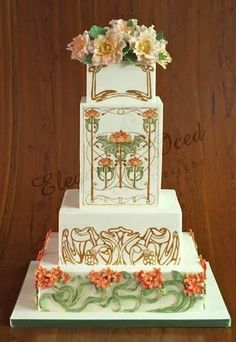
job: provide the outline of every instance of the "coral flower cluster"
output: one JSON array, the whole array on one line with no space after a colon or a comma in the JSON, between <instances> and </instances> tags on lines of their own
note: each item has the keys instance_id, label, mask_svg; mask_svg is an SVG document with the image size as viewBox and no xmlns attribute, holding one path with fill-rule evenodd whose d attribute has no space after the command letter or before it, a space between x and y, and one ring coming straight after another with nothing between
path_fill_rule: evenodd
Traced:
<instances>
[{"instance_id":1,"label":"coral flower cluster","mask_svg":"<svg viewBox=\"0 0 236 342\"><path fill-rule=\"evenodd\" d=\"M187 274L184 279L184 293L189 296L196 295L200 295L205 293L205 275L202 271L202 273L192 274Z\"/></svg>"},{"instance_id":2,"label":"coral flower cluster","mask_svg":"<svg viewBox=\"0 0 236 342\"><path fill-rule=\"evenodd\" d=\"M203 269L203 272L206 278L206 274L207 266L206 259L204 259L202 255L199 255L199 260L201 265Z\"/></svg>"},{"instance_id":3,"label":"coral flower cluster","mask_svg":"<svg viewBox=\"0 0 236 342\"><path fill-rule=\"evenodd\" d=\"M144 111L142 114L143 117L148 119L152 119L157 118L157 112L155 110L151 109Z\"/></svg>"},{"instance_id":4,"label":"coral flower cluster","mask_svg":"<svg viewBox=\"0 0 236 342\"><path fill-rule=\"evenodd\" d=\"M86 117L91 119L92 118L96 118L100 116L99 112L97 110L93 109L90 109L86 111L85 116Z\"/></svg>"},{"instance_id":5,"label":"coral flower cluster","mask_svg":"<svg viewBox=\"0 0 236 342\"><path fill-rule=\"evenodd\" d=\"M132 137L127 133L121 130L120 131L112 133L110 137L109 138L109 139L111 142L119 144L120 143L128 143L132 141Z\"/></svg>"},{"instance_id":6,"label":"coral flower cluster","mask_svg":"<svg viewBox=\"0 0 236 342\"><path fill-rule=\"evenodd\" d=\"M46 247L50 236L52 232L52 229L50 229L47 233L45 239L43 247L38 253L38 254L36 258L37 261L41 261L44 256Z\"/></svg>"},{"instance_id":7,"label":"coral flower cluster","mask_svg":"<svg viewBox=\"0 0 236 342\"><path fill-rule=\"evenodd\" d=\"M135 167L140 166L144 163L143 162L140 158L136 157L134 157L128 160L128 165Z\"/></svg>"},{"instance_id":8,"label":"coral flower cluster","mask_svg":"<svg viewBox=\"0 0 236 342\"><path fill-rule=\"evenodd\" d=\"M68 44L67 49L71 51L71 58L79 61L85 64L102 65L109 65L125 61L132 64L138 63L145 64L159 63L165 69L166 65L171 62L171 58L169 54L166 50L167 41L165 39L163 32L157 31L153 25L149 27L142 25L138 25L138 21L135 19L122 20L124 19L118 19L109 21L109 26L103 27L94 24L89 31L85 31L74 38L71 43Z\"/></svg>"},{"instance_id":9,"label":"coral flower cluster","mask_svg":"<svg viewBox=\"0 0 236 342\"><path fill-rule=\"evenodd\" d=\"M109 268L98 271L93 271L89 272L88 277L92 283L93 283L99 288L106 288L110 286L113 282L119 282L122 280L123 276L121 272L117 272L112 270Z\"/></svg>"},{"instance_id":10,"label":"coral flower cluster","mask_svg":"<svg viewBox=\"0 0 236 342\"><path fill-rule=\"evenodd\" d=\"M161 272L160 269L154 269L151 271L145 271L141 270L141 271L135 273L135 278L139 283L140 281L141 286L146 289L157 288L155 287L161 288L163 285L164 280Z\"/></svg>"},{"instance_id":11,"label":"coral flower cluster","mask_svg":"<svg viewBox=\"0 0 236 342\"><path fill-rule=\"evenodd\" d=\"M112 159L108 157L103 157L105 158L101 158L98 162L98 165L104 167L108 167L113 165L113 163Z\"/></svg>"},{"instance_id":12,"label":"coral flower cluster","mask_svg":"<svg viewBox=\"0 0 236 342\"><path fill-rule=\"evenodd\" d=\"M68 273L64 272L59 268L61 267L57 267L50 269L44 268L40 266L36 269L35 274L35 287L37 288L41 288L54 287L58 281L62 282L66 282L70 280L72 278L71 277Z\"/></svg>"}]
</instances>

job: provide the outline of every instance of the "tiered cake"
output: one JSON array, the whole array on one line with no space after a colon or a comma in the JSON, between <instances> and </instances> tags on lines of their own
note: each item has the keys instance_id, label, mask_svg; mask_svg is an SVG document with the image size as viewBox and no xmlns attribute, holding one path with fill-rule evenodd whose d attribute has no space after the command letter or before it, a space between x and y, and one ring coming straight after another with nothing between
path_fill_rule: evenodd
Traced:
<instances>
[{"instance_id":1,"label":"tiered cake","mask_svg":"<svg viewBox=\"0 0 236 342\"><path fill-rule=\"evenodd\" d=\"M125 20L113 20L108 27L93 26L90 31L76 37L69 46L73 58L87 64L87 90L86 97L82 99L80 113L80 190L66 190L59 214L59 233L52 233L46 238L45 246L40 254L40 264L35 273L38 309L48 311L129 311L175 312L190 310L203 310L206 268L204 259L198 256L193 233L182 233L182 212L175 191L161 189L163 107L160 97L156 96L156 62L165 67L171 60L165 48L166 42L162 33L155 31L154 27L138 26L136 19Z\"/></svg>"}]
</instances>

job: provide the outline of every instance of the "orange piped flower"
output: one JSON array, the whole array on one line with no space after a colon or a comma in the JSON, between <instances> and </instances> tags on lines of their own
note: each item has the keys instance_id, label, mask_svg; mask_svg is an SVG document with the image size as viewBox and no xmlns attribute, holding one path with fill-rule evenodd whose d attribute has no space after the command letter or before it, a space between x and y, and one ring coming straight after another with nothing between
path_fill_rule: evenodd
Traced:
<instances>
[{"instance_id":1,"label":"orange piped flower","mask_svg":"<svg viewBox=\"0 0 236 342\"><path fill-rule=\"evenodd\" d=\"M93 283L99 288L106 288L110 286L113 282L119 282L122 280L123 276L121 272L119 272L113 271L109 268L96 272L97 271L93 271L89 272L88 277L92 283Z\"/></svg>"},{"instance_id":2,"label":"orange piped flower","mask_svg":"<svg viewBox=\"0 0 236 342\"><path fill-rule=\"evenodd\" d=\"M142 114L143 117L145 118L154 119L152 118L157 118L157 112L155 110L151 109L144 111Z\"/></svg>"},{"instance_id":3,"label":"orange piped flower","mask_svg":"<svg viewBox=\"0 0 236 342\"><path fill-rule=\"evenodd\" d=\"M140 166L144 163L143 162L140 158L134 157L128 160L128 165L133 166Z\"/></svg>"},{"instance_id":4,"label":"orange piped flower","mask_svg":"<svg viewBox=\"0 0 236 342\"><path fill-rule=\"evenodd\" d=\"M207 268L206 259L203 258L202 255L199 255L199 260L203 269L203 273L204 273L206 279L206 270Z\"/></svg>"},{"instance_id":5,"label":"orange piped flower","mask_svg":"<svg viewBox=\"0 0 236 342\"><path fill-rule=\"evenodd\" d=\"M107 157L103 158L101 158L98 162L99 166L108 167L108 166L112 166L113 164L113 162L111 158Z\"/></svg>"},{"instance_id":6,"label":"orange piped flower","mask_svg":"<svg viewBox=\"0 0 236 342\"><path fill-rule=\"evenodd\" d=\"M132 137L127 133L121 130L119 131L114 133L113 132L109 138L110 141L114 143L128 143L132 141Z\"/></svg>"},{"instance_id":7,"label":"orange piped flower","mask_svg":"<svg viewBox=\"0 0 236 342\"><path fill-rule=\"evenodd\" d=\"M52 229L50 229L47 233L45 239L43 247L38 253L37 258L36 256L36 261L41 261L44 256L46 247L50 236L52 232Z\"/></svg>"},{"instance_id":8,"label":"orange piped flower","mask_svg":"<svg viewBox=\"0 0 236 342\"><path fill-rule=\"evenodd\" d=\"M194 274L188 274L185 276L184 283L184 293L188 295L189 296L196 295L200 295L205 293L205 275L202 271L202 273Z\"/></svg>"},{"instance_id":9,"label":"orange piped flower","mask_svg":"<svg viewBox=\"0 0 236 342\"><path fill-rule=\"evenodd\" d=\"M93 118L101 116L100 115L100 114L97 110L93 109L90 109L86 111L85 116L89 118Z\"/></svg>"},{"instance_id":10,"label":"orange piped flower","mask_svg":"<svg viewBox=\"0 0 236 342\"><path fill-rule=\"evenodd\" d=\"M36 269L35 274L35 287L37 288L41 288L54 287L58 281L65 282L70 281L71 277L68 273L64 272L58 267L50 269L44 268L40 266Z\"/></svg>"},{"instance_id":11,"label":"orange piped flower","mask_svg":"<svg viewBox=\"0 0 236 342\"><path fill-rule=\"evenodd\" d=\"M146 289L157 288L155 287L161 288L163 285L164 280L160 269L154 269L151 271L145 271L141 270L141 271L135 273L135 279L139 282L140 282L142 287Z\"/></svg>"}]
</instances>

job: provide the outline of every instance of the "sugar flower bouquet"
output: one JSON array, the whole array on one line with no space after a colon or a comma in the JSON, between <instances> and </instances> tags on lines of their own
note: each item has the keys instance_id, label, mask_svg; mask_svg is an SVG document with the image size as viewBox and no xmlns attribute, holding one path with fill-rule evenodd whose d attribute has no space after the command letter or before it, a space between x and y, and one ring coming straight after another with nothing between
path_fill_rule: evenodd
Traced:
<instances>
[{"instance_id":1,"label":"sugar flower bouquet","mask_svg":"<svg viewBox=\"0 0 236 342\"><path fill-rule=\"evenodd\" d=\"M163 32L155 30L154 26L147 27L143 25L138 25L138 21L135 19L130 19L126 21L122 19L111 20L108 27L104 27L93 25L89 31L85 31L74 38L72 42L68 44L67 49L71 51L71 58L79 61L85 64L91 64L96 66L103 65L107 65L119 63L123 61L133 64L147 64L158 63L165 69L167 64L171 62L171 58L169 54L166 50L167 41L165 39Z\"/></svg>"}]
</instances>

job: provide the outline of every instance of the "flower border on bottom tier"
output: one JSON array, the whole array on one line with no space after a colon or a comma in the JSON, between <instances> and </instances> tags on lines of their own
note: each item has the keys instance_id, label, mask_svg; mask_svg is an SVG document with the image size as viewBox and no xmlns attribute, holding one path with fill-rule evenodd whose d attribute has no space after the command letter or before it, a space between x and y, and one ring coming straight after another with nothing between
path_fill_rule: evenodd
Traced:
<instances>
[{"instance_id":1,"label":"flower border on bottom tier","mask_svg":"<svg viewBox=\"0 0 236 342\"><path fill-rule=\"evenodd\" d=\"M40 267L36 270L35 277L35 285L37 289L38 308L43 311L56 311L58 309L70 312L80 312L86 309L90 305L96 305L101 308L108 308L112 311L117 312L132 312L136 311L157 312L183 312L193 307L195 303L201 299L205 293L205 283L206 275L205 270L201 273L182 274L176 271L172 271L170 280L164 280L161 270L156 268L150 271L145 271L141 270L135 273L123 272L117 272L107 268L100 271L92 271L85 275L71 275L65 272L61 271L59 267L50 270ZM162 299L166 299L170 304L166 305L160 304ZM49 309L53 306L54 309Z\"/></svg>"}]
</instances>

